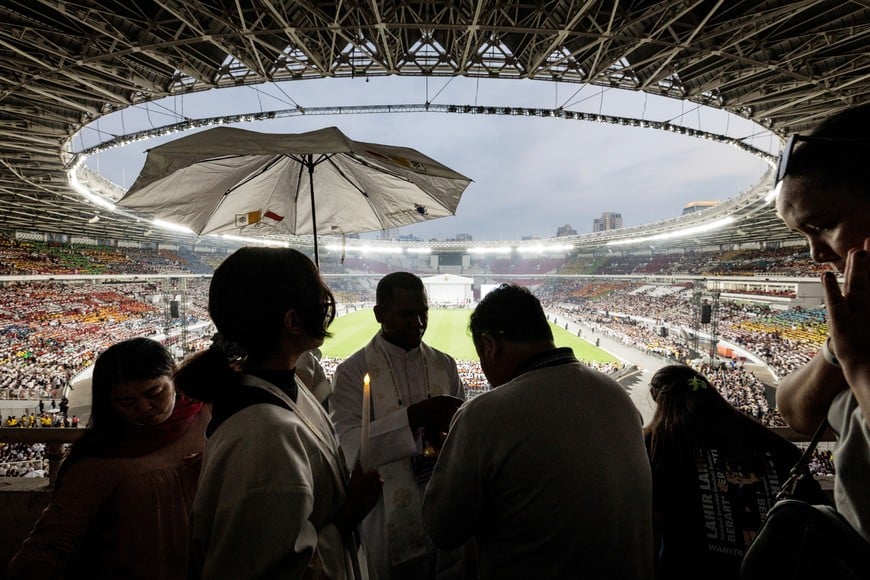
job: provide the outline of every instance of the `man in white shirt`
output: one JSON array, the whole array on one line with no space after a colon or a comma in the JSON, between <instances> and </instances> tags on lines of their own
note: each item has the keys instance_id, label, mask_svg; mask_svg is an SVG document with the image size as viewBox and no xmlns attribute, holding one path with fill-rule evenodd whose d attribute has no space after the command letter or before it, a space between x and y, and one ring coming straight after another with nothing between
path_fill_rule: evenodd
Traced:
<instances>
[{"instance_id":1,"label":"man in white shirt","mask_svg":"<svg viewBox=\"0 0 870 580\"><path fill-rule=\"evenodd\" d=\"M384 480L383 496L377 506L362 523L363 536L379 580L390 580L462 577L462 563L456 553L437 552L422 525L422 493L453 415L465 397L454 359L422 342L428 320L428 302L422 279L408 272L395 272L384 277L377 286L374 314L382 329L366 347L355 353L335 370L333 395L334 421L346 459L352 465L359 457L364 375L369 374L371 391L371 419L369 441L370 468L378 469Z\"/></svg>"},{"instance_id":2,"label":"man in white shirt","mask_svg":"<svg viewBox=\"0 0 870 580\"><path fill-rule=\"evenodd\" d=\"M471 316L470 328L483 371L494 389L467 402L456 414L425 494L423 511L426 528L437 546L448 549L474 538L477 545L481 580L578 579L620 579L645 580L652 578L652 551L653 547L650 469L643 441L640 415L623 388L609 377L580 363L569 348L557 348L540 302L526 289L503 284L483 298Z\"/></svg>"}]
</instances>

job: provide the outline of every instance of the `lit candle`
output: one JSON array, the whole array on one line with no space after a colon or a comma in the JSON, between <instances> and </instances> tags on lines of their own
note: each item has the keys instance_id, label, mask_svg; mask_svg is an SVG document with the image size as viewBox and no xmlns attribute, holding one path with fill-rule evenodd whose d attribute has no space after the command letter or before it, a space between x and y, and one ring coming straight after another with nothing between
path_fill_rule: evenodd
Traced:
<instances>
[{"instance_id":1,"label":"lit candle","mask_svg":"<svg viewBox=\"0 0 870 580\"><path fill-rule=\"evenodd\" d=\"M363 390L362 413L362 417L360 437L359 458L363 471L369 470L369 439L370 417L371 400L370 381L370 377L367 373L364 377Z\"/></svg>"}]
</instances>

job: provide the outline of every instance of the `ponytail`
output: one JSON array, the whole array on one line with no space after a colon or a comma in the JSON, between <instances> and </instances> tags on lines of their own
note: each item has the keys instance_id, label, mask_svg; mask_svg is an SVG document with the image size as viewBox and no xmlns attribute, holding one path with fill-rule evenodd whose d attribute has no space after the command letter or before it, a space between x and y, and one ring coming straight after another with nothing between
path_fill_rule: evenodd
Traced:
<instances>
[{"instance_id":1,"label":"ponytail","mask_svg":"<svg viewBox=\"0 0 870 580\"><path fill-rule=\"evenodd\" d=\"M226 396L241 385L239 373L233 369L231 363L223 353L213 347L192 356L182 363L175 373L174 380L177 389L190 398L207 403L211 403Z\"/></svg>"}]
</instances>

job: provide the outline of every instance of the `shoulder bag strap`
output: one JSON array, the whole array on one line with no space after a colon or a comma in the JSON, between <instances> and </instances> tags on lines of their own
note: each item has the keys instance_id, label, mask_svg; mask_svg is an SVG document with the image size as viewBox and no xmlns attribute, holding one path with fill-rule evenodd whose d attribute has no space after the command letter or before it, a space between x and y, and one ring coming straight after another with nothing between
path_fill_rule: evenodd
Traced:
<instances>
[{"instance_id":1,"label":"shoulder bag strap","mask_svg":"<svg viewBox=\"0 0 870 580\"><path fill-rule=\"evenodd\" d=\"M776 501L793 497L798 482L806 475L805 470L808 465L812 455L828 425L827 419L823 418L816 430L809 444L799 459L789 472L789 476L775 497Z\"/></svg>"}]
</instances>

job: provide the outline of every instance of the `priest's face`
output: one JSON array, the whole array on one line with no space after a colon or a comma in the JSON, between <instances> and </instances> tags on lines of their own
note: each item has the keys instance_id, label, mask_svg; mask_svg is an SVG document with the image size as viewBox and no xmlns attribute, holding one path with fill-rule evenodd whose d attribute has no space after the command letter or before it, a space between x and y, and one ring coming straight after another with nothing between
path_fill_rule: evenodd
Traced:
<instances>
[{"instance_id":1,"label":"priest's face","mask_svg":"<svg viewBox=\"0 0 870 580\"><path fill-rule=\"evenodd\" d=\"M406 350L419 347L428 324L428 302L425 290L411 290L399 288L395 288L391 299L385 304L375 306L374 310L377 321L381 324L383 338L389 342Z\"/></svg>"}]
</instances>

